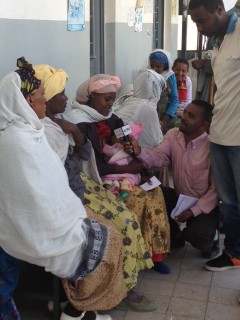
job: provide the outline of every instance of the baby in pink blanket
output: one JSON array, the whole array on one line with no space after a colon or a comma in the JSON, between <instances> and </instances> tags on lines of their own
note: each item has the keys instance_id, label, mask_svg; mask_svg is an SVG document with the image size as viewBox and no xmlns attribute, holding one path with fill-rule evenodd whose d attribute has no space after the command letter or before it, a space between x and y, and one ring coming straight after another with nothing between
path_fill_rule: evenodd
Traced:
<instances>
[{"instance_id":1,"label":"baby in pink blanket","mask_svg":"<svg viewBox=\"0 0 240 320\"><path fill-rule=\"evenodd\" d=\"M119 199L125 201L127 198L129 193L135 185L139 185L141 181L141 174L135 174L125 173L123 174L109 174L101 177L103 182L103 186L113 193L117 196L119 196ZM112 145L107 143L104 146L102 150L106 157L109 164L127 165L134 159L130 155L124 152L123 146L120 142L116 142L116 136L112 136ZM142 124L134 125L136 124L130 124L131 131L132 131L131 135L133 135L135 139L139 138L142 132Z\"/></svg>"}]
</instances>

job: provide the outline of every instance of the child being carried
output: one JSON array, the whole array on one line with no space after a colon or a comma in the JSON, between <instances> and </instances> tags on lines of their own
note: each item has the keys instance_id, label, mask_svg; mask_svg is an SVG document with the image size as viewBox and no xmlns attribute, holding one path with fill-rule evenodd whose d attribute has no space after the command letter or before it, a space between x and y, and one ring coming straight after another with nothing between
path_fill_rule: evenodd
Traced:
<instances>
[{"instance_id":1,"label":"child being carried","mask_svg":"<svg viewBox=\"0 0 240 320\"><path fill-rule=\"evenodd\" d=\"M103 182L103 186L114 194L119 197L120 200L125 201L128 197L129 192L132 190L135 185L139 185L141 181L141 174L136 174L124 173L120 174L109 174L101 177ZM108 141L104 144L103 149L103 153L106 157L107 162L110 164L124 165L128 165L133 159L130 155L124 152L122 144L120 140L116 138L115 134L113 134ZM130 124L131 132L135 139L139 138L142 132L142 124Z\"/></svg>"}]
</instances>

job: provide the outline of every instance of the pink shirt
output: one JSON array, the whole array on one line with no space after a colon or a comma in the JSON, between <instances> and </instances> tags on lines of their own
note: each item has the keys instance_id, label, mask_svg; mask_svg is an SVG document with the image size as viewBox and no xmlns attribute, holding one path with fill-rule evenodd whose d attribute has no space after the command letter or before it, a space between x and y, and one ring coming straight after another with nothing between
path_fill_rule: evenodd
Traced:
<instances>
[{"instance_id":1,"label":"pink shirt","mask_svg":"<svg viewBox=\"0 0 240 320\"><path fill-rule=\"evenodd\" d=\"M177 127L167 132L162 143L157 147L153 149L142 149L141 153L139 156L144 162L147 167L160 167L172 165L174 187L177 194L182 194L196 197L200 200L191 209L195 217L196 216L202 213L209 214L218 204L218 199L212 174L211 174L209 154L209 137L207 133L203 133L202 135L186 144L183 133L181 133Z\"/></svg>"}]
</instances>

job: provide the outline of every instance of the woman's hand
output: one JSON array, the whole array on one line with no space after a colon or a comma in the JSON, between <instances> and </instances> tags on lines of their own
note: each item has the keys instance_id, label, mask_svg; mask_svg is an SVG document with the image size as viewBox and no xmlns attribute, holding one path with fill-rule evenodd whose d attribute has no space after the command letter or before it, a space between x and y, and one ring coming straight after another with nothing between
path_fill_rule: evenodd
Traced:
<instances>
[{"instance_id":1,"label":"woman's hand","mask_svg":"<svg viewBox=\"0 0 240 320\"><path fill-rule=\"evenodd\" d=\"M141 152L141 148L138 143L136 139L132 136L129 136L130 142L123 142L124 151L128 154L130 154L130 155L134 152L137 157Z\"/></svg>"},{"instance_id":2,"label":"woman's hand","mask_svg":"<svg viewBox=\"0 0 240 320\"><path fill-rule=\"evenodd\" d=\"M142 171L144 167L142 161L138 160L139 159L135 159L127 166L126 167L127 171L126 171L127 173L136 174L141 173L141 171Z\"/></svg>"},{"instance_id":3,"label":"woman's hand","mask_svg":"<svg viewBox=\"0 0 240 320\"><path fill-rule=\"evenodd\" d=\"M163 134L166 134L167 130L167 123L170 118L170 116L166 114L165 114L162 119L161 122L161 129Z\"/></svg>"},{"instance_id":4,"label":"woman's hand","mask_svg":"<svg viewBox=\"0 0 240 320\"><path fill-rule=\"evenodd\" d=\"M80 144L81 145L85 143L86 141L85 137L84 136L78 127L74 124L70 122L63 119L53 118L52 120L59 125L64 132L68 134L72 134L74 140L76 144Z\"/></svg>"}]
</instances>

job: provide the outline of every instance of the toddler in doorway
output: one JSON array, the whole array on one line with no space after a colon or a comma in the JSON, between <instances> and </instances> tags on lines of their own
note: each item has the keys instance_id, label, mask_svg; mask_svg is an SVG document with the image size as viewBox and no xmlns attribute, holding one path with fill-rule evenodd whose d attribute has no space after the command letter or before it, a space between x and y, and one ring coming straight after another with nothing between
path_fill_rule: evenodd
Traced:
<instances>
[{"instance_id":1,"label":"toddler in doorway","mask_svg":"<svg viewBox=\"0 0 240 320\"><path fill-rule=\"evenodd\" d=\"M178 105L176 112L176 116L180 118L182 118L183 112L186 107L192 100L192 82L190 78L187 74L189 67L189 62L185 59L181 58L177 58L174 62L172 70L174 71L177 81L177 86L179 102Z\"/></svg>"}]
</instances>

